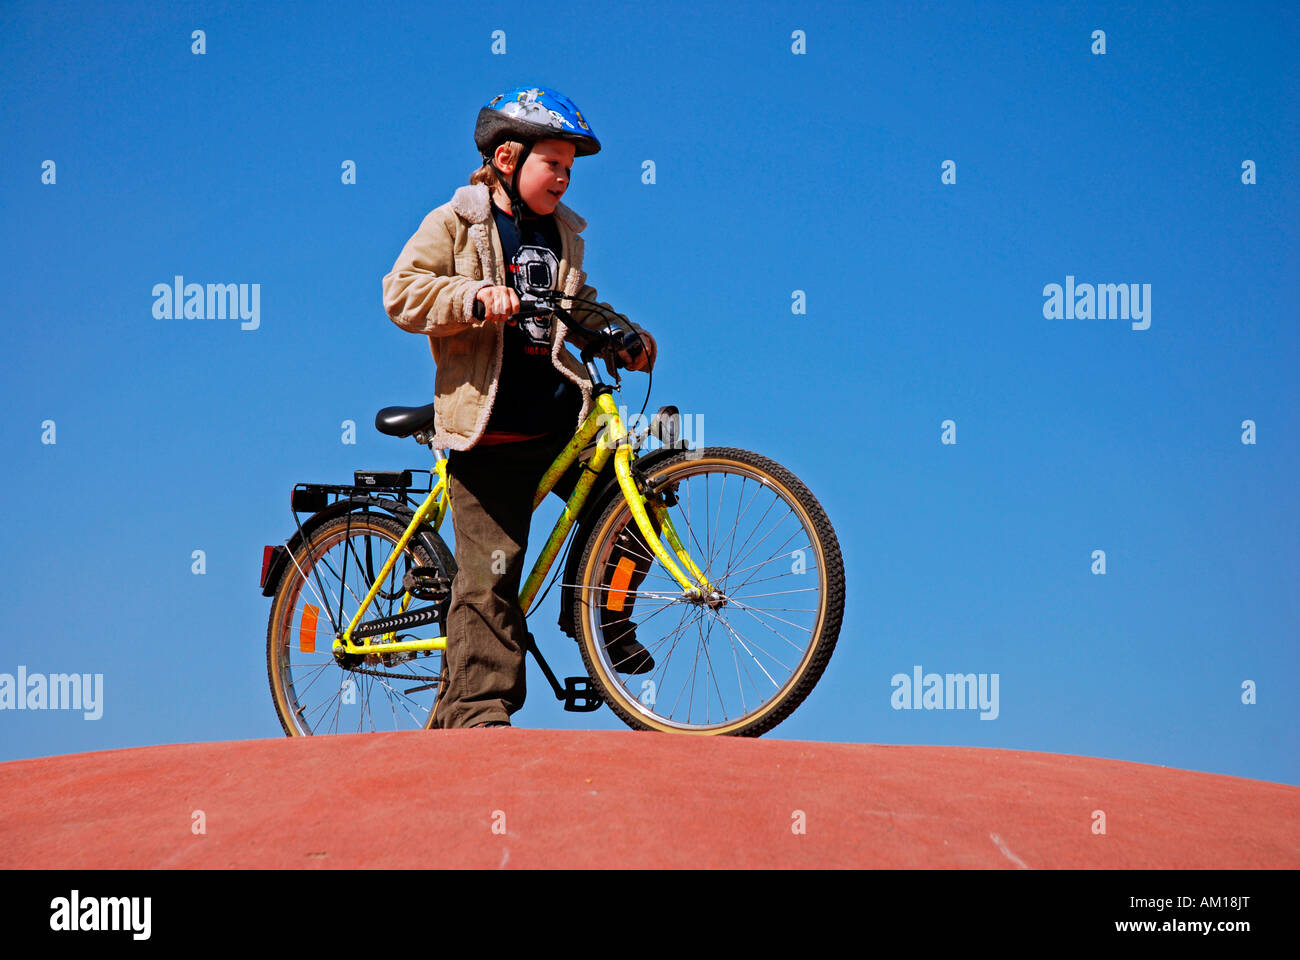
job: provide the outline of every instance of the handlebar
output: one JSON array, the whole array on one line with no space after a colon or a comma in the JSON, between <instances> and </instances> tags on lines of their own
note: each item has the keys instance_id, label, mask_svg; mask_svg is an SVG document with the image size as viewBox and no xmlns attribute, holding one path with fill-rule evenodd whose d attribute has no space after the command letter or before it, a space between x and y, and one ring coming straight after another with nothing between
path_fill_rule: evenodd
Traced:
<instances>
[{"instance_id":1,"label":"handlebar","mask_svg":"<svg viewBox=\"0 0 1300 960\"><path fill-rule=\"evenodd\" d=\"M517 319L553 313L555 309L548 306L542 306L540 301L534 300L521 300L519 311L512 315L511 319ZM486 315L485 304L477 299L473 301L472 311L475 319L483 320Z\"/></svg>"},{"instance_id":2,"label":"handlebar","mask_svg":"<svg viewBox=\"0 0 1300 960\"><path fill-rule=\"evenodd\" d=\"M615 331L613 322L603 331L591 330L578 322L556 302L562 299L588 302L565 296L556 291L539 294L535 299L521 300L520 309L510 317L512 321L537 316L553 316L571 330L577 328L589 343L580 351L584 364L589 364L596 356L607 355L618 366L617 353L625 351L633 361L643 351L643 343L638 332L632 329L625 331ZM485 303L476 299L472 305L473 316L480 321L486 317Z\"/></svg>"}]
</instances>

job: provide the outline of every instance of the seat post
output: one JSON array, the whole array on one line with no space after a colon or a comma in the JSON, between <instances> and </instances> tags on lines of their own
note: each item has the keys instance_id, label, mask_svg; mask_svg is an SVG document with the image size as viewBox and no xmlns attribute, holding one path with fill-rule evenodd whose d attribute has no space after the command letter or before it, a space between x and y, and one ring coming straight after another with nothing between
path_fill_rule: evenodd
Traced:
<instances>
[{"instance_id":1,"label":"seat post","mask_svg":"<svg viewBox=\"0 0 1300 960\"><path fill-rule=\"evenodd\" d=\"M443 456L442 451L433 447L432 441L432 437L423 431L417 431L411 436L415 441L422 445L428 446L433 453L436 460L442 460Z\"/></svg>"}]
</instances>

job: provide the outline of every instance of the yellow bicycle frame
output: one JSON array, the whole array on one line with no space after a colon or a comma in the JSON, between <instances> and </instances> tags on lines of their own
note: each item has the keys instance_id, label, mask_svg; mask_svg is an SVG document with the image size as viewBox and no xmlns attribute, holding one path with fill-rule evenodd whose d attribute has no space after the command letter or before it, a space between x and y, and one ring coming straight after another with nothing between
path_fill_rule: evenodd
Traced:
<instances>
[{"instance_id":1,"label":"yellow bicycle frame","mask_svg":"<svg viewBox=\"0 0 1300 960\"><path fill-rule=\"evenodd\" d=\"M714 589L680 540L662 503L649 504L638 489L630 468L634 457L623 422L609 392L601 392L586 420L542 477L534 497L534 511L540 505L566 471L595 438L596 448L567 502L521 589L519 603L526 615L600 473L613 454L615 473L622 493L643 538L666 571L681 585L686 595L705 596ZM435 531L439 530L449 507L446 461L440 458L436 464L438 480L412 518L350 623L333 644L333 650L362 655L445 650L446 637L395 642L393 633L354 642L351 636L414 534L427 519ZM670 554L654 530L648 511L652 511L674 553ZM405 612L414 597L405 593L399 612Z\"/></svg>"}]
</instances>

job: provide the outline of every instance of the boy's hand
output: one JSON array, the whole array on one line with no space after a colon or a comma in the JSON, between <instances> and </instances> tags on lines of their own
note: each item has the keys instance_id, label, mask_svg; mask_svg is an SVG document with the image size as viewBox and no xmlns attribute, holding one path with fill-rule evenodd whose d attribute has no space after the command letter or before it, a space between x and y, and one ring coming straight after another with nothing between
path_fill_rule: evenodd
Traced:
<instances>
[{"instance_id":1,"label":"boy's hand","mask_svg":"<svg viewBox=\"0 0 1300 960\"><path fill-rule=\"evenodd\" d=\"M619 352L619 359L626 369L633 371L649 370L653 368L657 353L657 344L652 336L638 325L632 324L633 328L639 332L644 348L638 353L634 359L630 359L626 350ZM637 341L633 339L633 345Z\"/></svg>"},{"instance_id":2,"label":"boy's hand","mask_svg":"<svg viewBox=\"0 0 1300 960\"><path fill-rule=\"evenodd\" d=\"M511 317L520 310L520 301L515 290L509 286L492 286L481 288L476 295L476 299L484 304L485 318L488 322L512 322Z\"/></svg>"}]
</instances>

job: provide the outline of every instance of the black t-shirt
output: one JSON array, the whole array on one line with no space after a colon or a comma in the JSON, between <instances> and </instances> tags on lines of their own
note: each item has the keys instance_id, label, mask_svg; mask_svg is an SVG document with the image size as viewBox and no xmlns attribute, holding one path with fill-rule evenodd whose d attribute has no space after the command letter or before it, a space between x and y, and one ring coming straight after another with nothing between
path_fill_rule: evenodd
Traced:
<instances>
[{"instance_id":1,"label":"black t-shirt","mask_svg":"<svg viewBox=\"0 0 1300 960\"><path fill-rule=\"evenodd\" d=\"M581 394L577 386L555 369L550 357L553 317L533 317L502 325L504 338L501 372L487 430L539 434L572 432L581 408ZM501 242L509 282L523 302L553 288L561 251L561 241L553 215L523 218L523 238L518 233L513 219L492 203L492 209Z\"/></svg>"}]
</instances>

